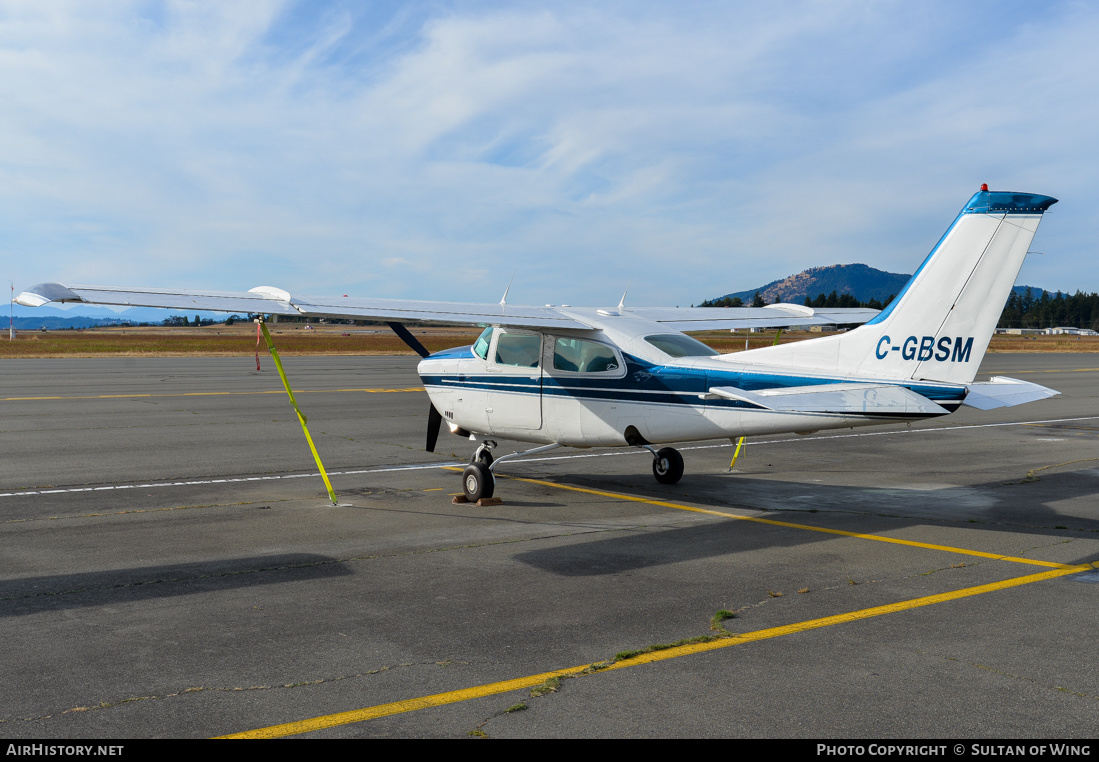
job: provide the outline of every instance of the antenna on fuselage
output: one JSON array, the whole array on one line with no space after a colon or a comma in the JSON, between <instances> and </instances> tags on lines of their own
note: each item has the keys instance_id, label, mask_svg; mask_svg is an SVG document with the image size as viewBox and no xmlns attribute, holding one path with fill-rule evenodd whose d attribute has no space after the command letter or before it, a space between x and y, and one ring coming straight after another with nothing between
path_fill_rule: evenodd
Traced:
<instances>
[{"instance_id":1,"label":"antenna on fuselage","mask_svg":"<svg viewBox=\"0 0 1099 762\"><path fill-rule=\"evenodd\" d=\"M517 273L517 268L513 273L513 275L509 282L501 299L499 303L502 306L506 306L506 298L512 284Z\"/></svg>"},{"instance_id":2,"label":"antenna on fuselage","mask_svg":"<svg viewBox=\"0 0 1099 762\"><path fill-rule=\"evenodd\" d=\"M621 298L617 308L618 313L621 314L624 308L624 301L629 289L632 284L632 278L631 278Z\"/></svg>"}]
</instances>

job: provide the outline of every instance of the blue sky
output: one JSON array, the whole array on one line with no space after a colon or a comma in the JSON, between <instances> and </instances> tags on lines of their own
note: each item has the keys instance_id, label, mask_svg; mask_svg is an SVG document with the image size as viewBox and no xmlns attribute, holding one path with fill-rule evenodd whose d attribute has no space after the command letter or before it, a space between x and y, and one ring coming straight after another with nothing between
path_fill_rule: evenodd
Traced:
<instances>
[{"instance_id":1,"label":"blue sky","mask_svg":"<svg viewBox=\"0 0 1099 762\"><path fill-rule=\"evenodd\" d=\"M1099 9L1087 3L696 2L488 3L310 2L0 2L0 251L17 291L43 280L237 290L267 283L300 293L497 301L516 270L510 303L614 304L631 278L629 304L675 305L753 287L813 266L859 262L894 272L912 272L979 184L1060 197L1041 226L1019 281L1051 289L1099 291L1095 238L1099 214L1087 199L1099 181Z\"/></svg>"}]
</instances>

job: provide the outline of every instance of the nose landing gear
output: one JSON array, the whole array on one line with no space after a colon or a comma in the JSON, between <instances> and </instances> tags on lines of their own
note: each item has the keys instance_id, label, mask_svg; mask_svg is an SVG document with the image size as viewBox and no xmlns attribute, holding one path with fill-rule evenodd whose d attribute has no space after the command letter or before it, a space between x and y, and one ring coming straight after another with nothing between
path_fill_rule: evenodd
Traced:
<instances>
[{"instance_id":1,"label":"nose landing gear","mask_svg":"<svg viewBox=\"0 0 1099 762\"><path fill-rule=\"evenodd\" d=\"M471 462L463 472L463 492L466 500L472 502L493 497L495 485L494 468L501 463L513 458L544 452L563 446L557 443L537 447L524 451L507 454L497 458L493 457L491 450L497 446L497 442L490 440L483 440L471 458Z\"/></svg>"},{"instance_id":2,"label":"nose landing gear","mask_svg":"<svg viewBox=\"0 0 1099 762\"><path fill-rule=\"evenodd\" d=\"M463 492L467 501L474 502L484 498L490 498L494 495L495 480L489 466L478 460L466 467L463 473Z\"/></svg>"}]
</instances>

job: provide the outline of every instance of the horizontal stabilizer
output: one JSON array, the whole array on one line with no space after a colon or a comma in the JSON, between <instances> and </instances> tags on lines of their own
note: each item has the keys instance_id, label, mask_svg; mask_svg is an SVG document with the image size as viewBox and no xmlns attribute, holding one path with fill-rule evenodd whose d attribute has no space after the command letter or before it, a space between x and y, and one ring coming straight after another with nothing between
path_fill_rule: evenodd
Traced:
<instances>
[{"instance_id":1,"label":"horizontal stabilizer","mask_svg":"<svg viewBox=\"0 0 1099 762\"><path fill-rule=\"evenodd\" d=\"M948 411L932 401L904 387L886 384L838 383L830 384L748 391L732 387L712 387L707 396L743 400L770 410L781 412L873 414L884 415L945 415Z\"/></svg>"},{"instance_id":2,"label":"horizontal stabilizer","mask_svg":"<svg viewBox=\"0 0 1099 762\"><path fill-rule=\"evenodd\" d=\"M967 392L963 404L982 410L1013 406L1048 398L1060 394L1060 392L1032 383L1006 377L993 377L987 382L966 384Z\"/></svg>"}]
</instances>

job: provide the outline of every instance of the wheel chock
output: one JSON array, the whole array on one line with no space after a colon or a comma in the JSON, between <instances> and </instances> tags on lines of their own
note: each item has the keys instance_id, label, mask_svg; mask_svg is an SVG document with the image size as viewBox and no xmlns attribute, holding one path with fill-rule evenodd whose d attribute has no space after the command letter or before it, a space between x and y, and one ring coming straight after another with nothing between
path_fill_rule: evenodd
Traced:
<instances>
[{"instance_id":1,"label":"wheel chock","mask_svg":"<svg viewBox=\"0 0 1099 762\"><path fill-rule=\"evenodd\" d=\"M496 497L489 498L482 498L476 501L476 505L480 507L486 507L499 505L503 503L502 498ZM452 504L467 504L471 502L463 495L457 495L452 498Z\"/></svg>"}]
</instances>

